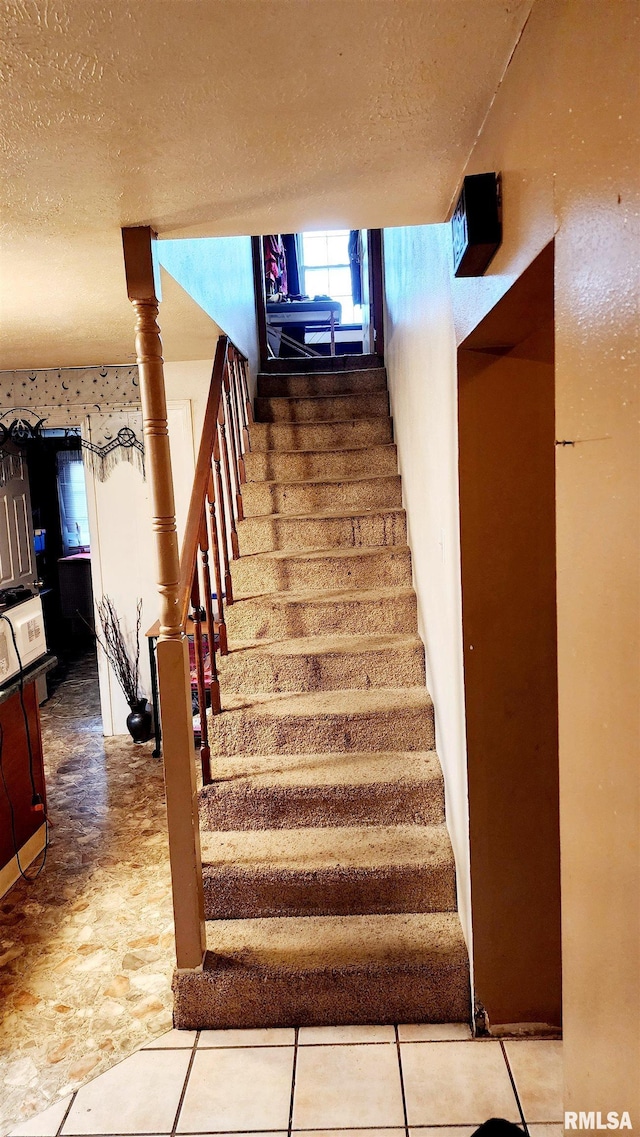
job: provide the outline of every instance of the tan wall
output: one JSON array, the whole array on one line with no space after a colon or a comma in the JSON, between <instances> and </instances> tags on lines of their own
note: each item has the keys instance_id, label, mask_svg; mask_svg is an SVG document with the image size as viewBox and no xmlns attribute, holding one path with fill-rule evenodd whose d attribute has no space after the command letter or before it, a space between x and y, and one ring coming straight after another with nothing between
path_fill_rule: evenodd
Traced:
<instances>
[{"instance_id":1,"label":"tan wall","mask_svg":"<svg viewBox=\"0 0 640 1137\"><path fill-rule=\"evenodd\" d=\"M475 993L487 1014L490 1026L517 1023L561 1023L560 895L556 633L554 439L554 363L468 350L458 351L461 555Z\"/></svg>"},{"instance_id":2,"label":"tan wall","mask_svg":"<svg viewBox=\"0 0 640 1137\"><path fill-rule=\"evenodd\" d=\"M538 0L465 171L502 170L504 191L504 243L484 282L456 282L453 294L459 338L463 338L556 232L556 434L577 445L557 448L558 662L566 1109L631 1110L636 1128L640 1124L638 987L639 981L638 778L638 439L633 399L638 375L632 347L636 336L637 245L631 232L638 170L637 4L621 0Z\"/></svg>"},{"instance_id":3,"label":"tan wall","mask_svg":"<svg viewBox=\"0 0 640 1137\"><path fill-rule=\"evenodd\" d=\"M385 351L391 403L412 555L413 580L418 600L419 631L426 647L427 681L435 706L437 748L445 777L447 820L456 860L459 911L467 943L471 950L471 907L461 619L455 341L452 317L450 270L450 226L441 225L384 230L386 320L385 325Z\"/></svg>"}]
</instances>

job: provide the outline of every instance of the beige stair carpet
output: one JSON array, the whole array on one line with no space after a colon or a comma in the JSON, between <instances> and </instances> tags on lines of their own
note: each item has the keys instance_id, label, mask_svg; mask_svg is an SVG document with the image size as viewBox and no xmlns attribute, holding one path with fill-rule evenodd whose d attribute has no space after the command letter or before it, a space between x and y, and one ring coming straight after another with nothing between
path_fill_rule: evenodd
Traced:
<instances>
[{"instance_id":1,"label":"beige stair carpet","mask_svg":"<svg viewBox=\"0 0 640 1137\"><path fill-rule=\"evenodd\" d=\"M232 565L235 602L226 610L231 653L219 662L224 712L210 720L213 782L201 791L200 807L208 949L203 972L176 975L175 1023L183 1028L469 1020L469 961L456 909L455 864L444 818L444 785L435 747L434 709L425 685L424 649L417 633L417 613L384 367L373 365L339 369L260 375L243 491L244 518L238 525L240 557Z\"/></svg>"}]
</instances>

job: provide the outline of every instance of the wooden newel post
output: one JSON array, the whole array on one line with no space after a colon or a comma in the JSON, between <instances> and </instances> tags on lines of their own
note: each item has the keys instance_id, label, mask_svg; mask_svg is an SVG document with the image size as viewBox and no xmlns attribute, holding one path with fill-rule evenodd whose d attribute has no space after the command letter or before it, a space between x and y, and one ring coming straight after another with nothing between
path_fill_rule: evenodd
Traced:
<instances>
[{"instance_id":1,"label":"wooden newel post","mask_svg":"<svg viewBox=\"0 0 640 1137\"><path fill-rule=\"evenodd\" d=\"M136 311L136 347L143 415L147 477L151 495L160 601L160 631L157 649L170 858L172 882L177 964L179 969L201 968L206 947L202 877L188 646L182 625L179 559L160 331L158 320L159 289L155 285L152 251L153 231L147 226L122 229L128 296Z\"/></svg>"}]
</instances>

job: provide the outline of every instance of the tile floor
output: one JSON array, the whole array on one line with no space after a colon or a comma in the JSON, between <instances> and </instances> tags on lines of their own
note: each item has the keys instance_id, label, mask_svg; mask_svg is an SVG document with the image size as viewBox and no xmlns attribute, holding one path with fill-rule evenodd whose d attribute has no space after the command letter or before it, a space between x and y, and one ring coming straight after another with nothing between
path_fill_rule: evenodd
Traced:
<instances>
[{"instance_id":1,"label":"tile floor","mask_svg":"<svg viewBox=\"0 0 640 1137\"><path fill-rule=\"evenodd\" d=\"M186 1032L168 1032L12 1132L11 1137L70 1137L148 1135L155 1137L215 1134L251 1134L255 1137L283 1137L306 1132L319 1137L434 1137L468 1137L489 1116L501 1116L528 1128L532 1137L560 1137L562 1130L562 1073L561 1042L542 1040L472 1040L468 1028L458 1026L383 1026Z\"/></svg>"},{"instance_id":2,"label":"tile floor","mask_svg":"<svg viewBox=\"0 0 640 1137\"><path fill-rule=\"evenodd\" d=\"M89 653L71 664L66 678L41 709L51 831L46 867L34 883L19 882L0 902L0 1137L15 1123L41 1111L62 1093L69 1093L171 1026L171 978L175 960L162 767L151 755L152 743L137 747L127 738L102 737L95 654Z\"/></svg>"}]
</instances>

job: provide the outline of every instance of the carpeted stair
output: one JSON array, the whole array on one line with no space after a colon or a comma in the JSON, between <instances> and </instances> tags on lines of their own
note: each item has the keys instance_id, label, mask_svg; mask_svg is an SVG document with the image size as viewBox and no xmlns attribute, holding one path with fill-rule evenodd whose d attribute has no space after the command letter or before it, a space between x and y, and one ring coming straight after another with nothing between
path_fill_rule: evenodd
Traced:
<instances>
[{"instance_id":1,"label":"carpeted stair","mask_svg":"<svg viewBox=\"0 0 640 1137\"><path fill-rule=\"evenodd\" d=\"M456 909L455 866L444 818L444 786L435 746L433 705L425 687L424 649L417 635L417 616L384 367L326 360L324 372L306 364L294 373L260 375L243 492L244 519L238 526L240 557L232 566L235 603L227 609L230 654L219 662L224 712L210 721L214 782L200 792L200 807L208 950L203 972L176 975L174 1019L183 1028L385 1022L468 1021L470 1013L468 956Z\"/></svg>"}]
</instances>

